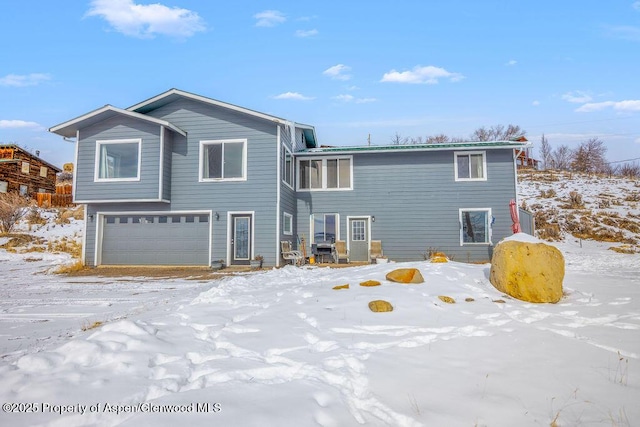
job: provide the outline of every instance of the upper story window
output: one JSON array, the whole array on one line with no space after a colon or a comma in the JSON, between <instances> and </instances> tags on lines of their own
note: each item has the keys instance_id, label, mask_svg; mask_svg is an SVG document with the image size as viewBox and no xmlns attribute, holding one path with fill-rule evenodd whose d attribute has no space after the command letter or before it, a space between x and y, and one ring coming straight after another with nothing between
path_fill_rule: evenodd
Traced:
<instances>
[{"instance_id":1,"label":"upper story window","mask_svg":"<svg viewBox=\"0 0 640 427\"><path fill-rule=\"evenodd\" d=\"M96 143L96 154L95 181L138 181L140 177L141 143L141 139L124 139L122 140L98 140Z\"/></svg>"},{"instance_id":2,"label":"upper story window","mask_svg":"<svg viewBox=\"0 0 640 427\"><path fill-rule=\"evenodd\" d=\"M292 154L287 147L283 146L282 149L282 157L281 161L282 167L282 179L289 187L293 188L294 166L293 158Z\"/></svg>"},{"instance_id":3,"label":"upper story window","mask_svg":"<svg viewBox=\"0 0 640 427\"><path fill-rule=\"evenodd\" d=\"M231 140L222 140L200 141L200 181L233 181L246 180L247 159L246 150L247 139L235 139Z\"/></svg>"},{"instance_id":4,"label":"upper story window","mask_svg":"<svg viewBox=\"0 0 640 427\"><path fill-rule=\"evenodd\" d=\"M352 181L352 157L329 158L320 158L302 159L298 160L298 190L350 190L353 188Z\"/></svg>"},{"instance_id":5,"label":"upper story window","mask_svg":"<svg viewBox=\"0 0 640 427\"><path fill-rule=\"evenodd\" d=\"M30 172L30 163L25 161L22 161L21 166L21 172L24 174L29 174Z\"/></svg>"},{"instance_id":6,"label":"upper story window","mask_svg":"<svg viewBox=\"0 0 640 427\"><path fill-rule=\"evenodd\" d=\"M41 166L40 169L40 177L44 177L45 178L47 177L48 169L46 166Z\"/></svg>"},{"instance_id":7,"label":"upper story window","mask_svg":"<svg viewBox=\"0 0 640 427\"><path fill-rule=\"evenodd\" d=\"M455 161L454 163L455 175L455 181L487 181L486 164L486 153L482 151L483 152L454 152Z\"/></svg>"}]
</instances>

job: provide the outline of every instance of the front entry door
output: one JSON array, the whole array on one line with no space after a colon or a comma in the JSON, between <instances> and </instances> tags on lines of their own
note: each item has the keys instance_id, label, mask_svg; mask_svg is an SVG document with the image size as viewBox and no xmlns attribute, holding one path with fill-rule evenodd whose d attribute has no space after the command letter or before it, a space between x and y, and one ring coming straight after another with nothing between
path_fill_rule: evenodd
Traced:
<instances>
[{"instance_id":1,"label":"front entry door","mask_svg":"<svg viewBox=\"0 0 640 427\"><path fill-rule=\"evenodd\" d=\"M369 261L369 219L365 217L366 218L349 218L349 257L350 261L361 261L365 262Z\"/></svg>"},{"instance_id":2,"label":"front entry door","mask_svg":"<svg viewBox=\"0 0 640 427\"><path fill-rule=\"evenodd\" d=\"M232 232L230 245L231 249L231 265L249 265L252 251L251 245L252 239L252 214L234 214L231 216L232 226Z\"/></svg>"}]
</instances>

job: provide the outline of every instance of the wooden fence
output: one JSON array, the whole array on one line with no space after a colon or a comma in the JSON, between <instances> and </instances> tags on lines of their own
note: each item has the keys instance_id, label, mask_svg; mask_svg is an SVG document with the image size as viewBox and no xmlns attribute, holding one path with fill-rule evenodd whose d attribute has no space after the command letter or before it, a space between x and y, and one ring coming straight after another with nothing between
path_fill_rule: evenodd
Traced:
<instances>
[{"instance_id":1,"label":"wooden fence","mask_svg":"<svg viewBox=\"0 0 640 427\"><path fill-rule=\"evenodd\" d=\"M56 194L50 193L36 193L36 200L39 207L45 206L54 207L64 207L73 206L72 185L70 184L64 184L62 185L56 185Z\"/></svg>"}]
</instances>

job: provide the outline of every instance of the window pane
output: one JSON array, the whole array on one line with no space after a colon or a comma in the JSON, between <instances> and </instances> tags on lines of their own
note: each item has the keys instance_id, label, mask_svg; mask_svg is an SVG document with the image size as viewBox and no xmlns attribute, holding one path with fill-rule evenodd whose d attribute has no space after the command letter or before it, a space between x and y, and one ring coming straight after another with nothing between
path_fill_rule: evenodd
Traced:
<instances>
[{"instance_id":1,"label":"window pane","mask_svg":"<svg viewBox=\"0 0 640 427\"><path fill-rule=\"evenodd\" d=\"M283 217L283 233L288 235L293 233L292 232L292 216L288 215L289 214L284 214Z\"/></svg>"},{"instance_id":2,"label":"window pane","mask_svg":"<svg viewBox=\"0 0 640 427\"><path fill-rule=\"evenodd\" d=\"M351 172L350 167L350 163L351 163L350 159L339 159L339 188L350 188L351 184L351 180L350 175Z\"/></svg>"},{"instance_id":3,"label":"window pane","mask_svg":"<svg viewBox=\"0 0 640 427\"><path fill-rule=\"evenodd\" d=\"M483 170L483 158L482 154L476 154L470 156L471 160L471 177L474 178L482 178L484 177Z\"/></svg>"},{"instance_id":4,"label":"window pane","mask_svg":"<svg viewBox=\"0 0 640 427\"><path fill-rule=\"evenodd\" d=\"M203 168L203 178L222 178L222 144L211 144L204 147L205 154L203 160L204 163Z\"/></svg>"},{"instance_id":5,"label":"window pane","mask_svg":"<svg viewBox=\"0 0 640 427\"><path fill-rule=\"evenodd\" d=\"M324 216L322 215L314 215L314 242L321 242L325 240L324 227Z\"/></svg>"},{"instance_id":6,"label":"window pane","mask_svg":"<svg viewBox=\"0 0 640 427\"><path fill-rule=\"evenodd\" d=\"M309 176L310 172L310 162L307 160L303 160L299 162L299 187L302 189L310 189L310 180Z\"/></svg>"},{"instance_id":7,"label":"window pane","mask_svg":"<svg viewBox=\"0 0 640 427\"><path fill-rule=\"evenodd\" d=\"M0 181L0 193L6 193L7 191L8 186L8 182L6 181Z\"/></svg>"},{"instance_id":8,"label":"window pane","mask_svg":"<svg viewBox=\"0 0 640 427\"><path fill-rule=\"evenodd\" d=\"M335 242L336 236L336 214L329 214L325 216L325 240L328 241Z\"/></svg>"},{"instance_id":9,"label":"window pane","mask_svg":"<svg viewBox=\"0 0 640 427\"><path fill-rule=\"evenodd\" d=\"M99 174L99 178L107 179L116 178L138 178L138 155L139 147L137 142L130 143L100 144Z\"/></svg>"},{"instance_id":10,"label":"window pane","mask_svg":"<svg viewBox=\"0 0 640 427\"><path fill-rule=\"evenodd\" d=\"M338 188L338 160L334 159L327 159L327 188Z\"/></svg>"},{"instance_id":11,"label":"window pane","mask_svg":"<svg viewBox=\"0 0 640 427\"><path fill-rule=\"evenodd\" d=\"M285 149L285 172L284 174L285 178L285 182L292 186L293 186L293 162L292 155L288 152Z\"/></svg>"},{"instance_id":12,"label":"window pane","mask_svg":"<svg viewBox=\"0 0 640 427\"><path fill-rule=\"evenodd\" d=\"M366 240L365 235L365 221L363 220L353 220L352 223L352 240L355 241L364 241Z\"/></svg>"},{"instance_id":13,"label":"window pane","mask_svg":"<svg viewBox=\"0 0 640 427\"><path fill-rule=\"evenodd\" d=\"M310 167L309 171L310 175L310 188L322 188L322 160L310 160Z\"/></svg>"},{"instance_id":14,"label":"window pane","mask_svg":"<svg viewBox=\"0 0 640 427\"><path fill-rule=\"evenodd\" d=\"M457 158L457 162L458 178L470 178L469 171L469 156L467 155L458 155Z\"/></svg>"},{"instance_id":15,"label":"window pane","mask_svg":"<svg viewBox=\"0 0 640 427\"><path fill-rule=\"evenodd\" d=\"M462 213L463 243L488 243L488 212L484 211L468 211Z\"/></svg>"},{"instance_id":16,"label":"window pane","mask_svg":"<svg viewBox=\"0 0 640 427\"><path fill-rule=\"evenodd\" d=\"M232 143L224 143L224 178L243 178L243 152L244 142L234 142Z\"/></svg>"}]
</instances>

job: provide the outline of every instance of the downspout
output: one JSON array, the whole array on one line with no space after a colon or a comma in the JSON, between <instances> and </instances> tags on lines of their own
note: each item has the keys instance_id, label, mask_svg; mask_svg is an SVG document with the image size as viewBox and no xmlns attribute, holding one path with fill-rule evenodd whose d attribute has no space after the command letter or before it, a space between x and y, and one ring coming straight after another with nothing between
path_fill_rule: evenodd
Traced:
<instances>
[{"instance_id":1,"label":"downspout","mask_svg":"<svg viewBox=\"0 0 640 427\"><path fill-rule=\"evenodd\" d=\"M276 242L275 261L276 267L280 267L280 230L281 226L280 219L281 197L281 153L282 149L281 132L281 127L278 123L277 128L277 148L276 152L277 162L276 160L277 168L277 175L276 186L277 190L276 207Z\"/></svg>"},{"instance_id":2,"label":"downspout","mask_svg":"<svg viewBox=\"0 0 640 427\"><path fill-rule=\"evenodd\" d=\"M520 220L519 215L519 210L520 202L518 192L518 179L517 164L517 160L524 150L524 147L521 147L518 152L517 155L515 150L513 150L514 177L514 185L516 205L516 214L518 218L518 220Z\"/></svg>"}]
</instances>

